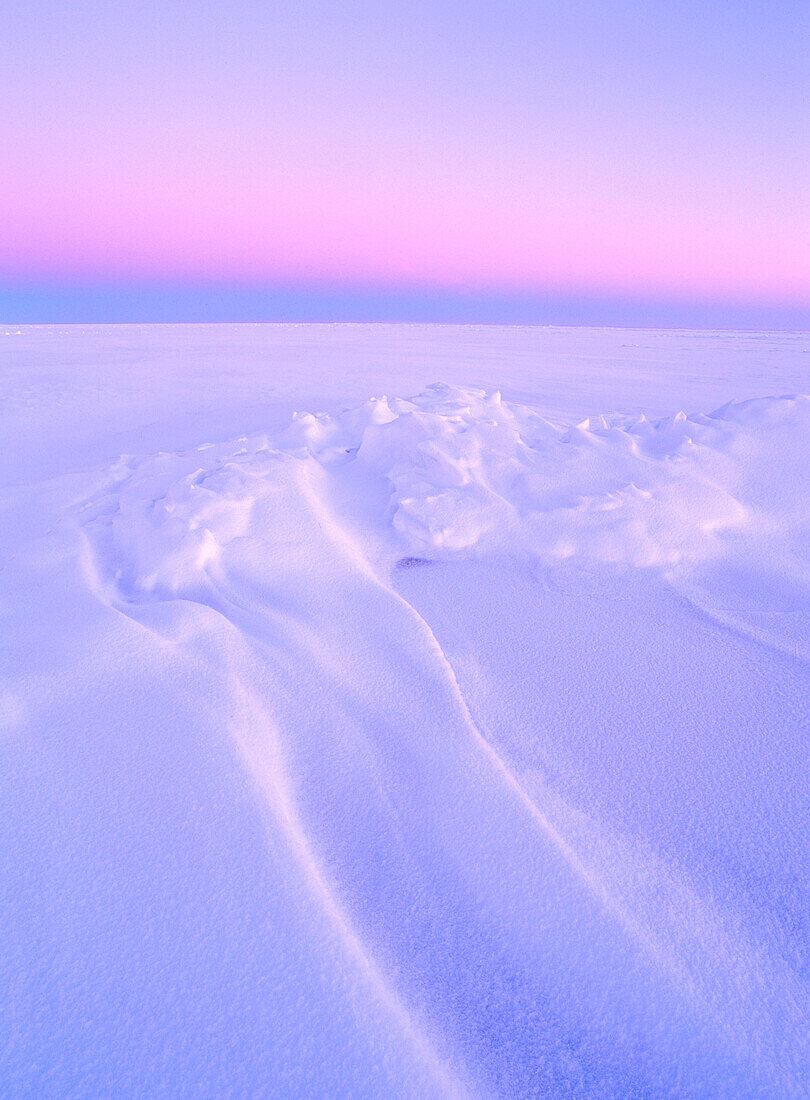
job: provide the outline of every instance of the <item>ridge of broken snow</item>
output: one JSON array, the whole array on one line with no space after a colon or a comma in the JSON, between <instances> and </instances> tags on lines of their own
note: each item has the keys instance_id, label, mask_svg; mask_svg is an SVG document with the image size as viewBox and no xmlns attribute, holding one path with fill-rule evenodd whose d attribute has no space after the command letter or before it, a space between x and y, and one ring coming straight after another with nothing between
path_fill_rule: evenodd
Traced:
<instances>
[{"instance_id":1,"label":"ridge of broken snow","mask_svg":"<svg viewBox=\"0 0 810 1100\"><path fill-rule=\"evenodd\" d=\"M435 384L410 399L378 397L335 415L299 413L276 437L261 434L184 453L121 461L106 487L82 509L109 541L118 579L138 589L177 592L215 562L222 545L261 534L266 554L294 542L296 525L277 486L292 478L318 482L314 492L329 494L331 505L349 516L357 500L365 501L362 519L368 538L382 544L390 558L452 558L489 555L516 555L550 565L674 568L709 561L741 540L777 538L788 549L805 520L793 475L804 469L810 435L810 397L774 397L731 403L707 415L683 413L652 421L642 416L595 416L574 425L551 421L527 406L504 401L499 393Z\"/></svg>"}]
</instances>

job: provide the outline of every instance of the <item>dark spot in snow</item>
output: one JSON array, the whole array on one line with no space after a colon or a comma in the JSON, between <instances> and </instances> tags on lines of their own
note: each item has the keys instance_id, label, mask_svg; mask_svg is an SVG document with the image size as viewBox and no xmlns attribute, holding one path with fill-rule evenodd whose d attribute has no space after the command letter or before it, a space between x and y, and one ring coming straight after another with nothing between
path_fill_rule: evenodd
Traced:
<instances>
[{"instance_id":1,"label":"dark spot in snow","mask_svg":"<svg viewBox=\"0 0 810 1100\"><path fill-rule=\"evenodd\" d=\"M397 568L411 568L434 564L434 562L429 559L418 557L404 557L397 562Z\"/></svg>"}]
</instances>

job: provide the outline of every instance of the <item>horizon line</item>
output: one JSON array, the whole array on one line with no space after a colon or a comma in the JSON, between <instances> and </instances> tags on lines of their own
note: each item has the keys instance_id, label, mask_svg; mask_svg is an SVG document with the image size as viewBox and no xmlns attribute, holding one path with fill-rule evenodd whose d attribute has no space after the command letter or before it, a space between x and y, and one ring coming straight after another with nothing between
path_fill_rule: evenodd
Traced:
<instances>
[{"instance_id":1,"label":"horizon line","mask_svg":"<svg viewBox=\"0 0 810 1100\"><path fill-rule=\"evenodd\" d=\"M465 290L430 287L376 287L351 286L193 283L75 283L10 281L0 285L0 323L10 325L93 324L394 324L509 325L653 329L657 328L734 331L748 330L803 331L810 329L810 303L727 300L722 299L564 291L510 292L499 290Z\"/></svg>"}]
</instances>

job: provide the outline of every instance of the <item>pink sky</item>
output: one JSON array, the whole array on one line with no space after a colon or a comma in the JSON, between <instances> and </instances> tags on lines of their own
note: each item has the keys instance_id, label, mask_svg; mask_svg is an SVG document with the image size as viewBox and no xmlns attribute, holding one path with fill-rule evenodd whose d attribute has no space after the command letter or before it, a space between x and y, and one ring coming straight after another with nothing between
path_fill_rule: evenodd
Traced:
<instances>
[{"instance_id":1,"label":"pink sky","mask_svg":"<svg viewBox=\"0 0 810 1100\"><path fill-rule=\"evenodd\" d=\"M238 3L227 20L213 9L196 19L169 5L166 25L149 23L134 4L109 24L89 5L74 9L50 0L32 15L22 8L0 90L8 106L0 125L4 162L0 281L42 283L108 280L376 284L508 293L556 292L713 299L810 305L810 187L807 62L794 37L809 22L799 6L779 5L759 24L742 6L735 21L690 11L680 17L638 3L616 20L609 5L590 2L590 20L541 5L440 5L438 15L418 4L405 16L392 7L325 6L312 26L293 12L271 15L259 4Z\"/></svg>"}]
</instances>

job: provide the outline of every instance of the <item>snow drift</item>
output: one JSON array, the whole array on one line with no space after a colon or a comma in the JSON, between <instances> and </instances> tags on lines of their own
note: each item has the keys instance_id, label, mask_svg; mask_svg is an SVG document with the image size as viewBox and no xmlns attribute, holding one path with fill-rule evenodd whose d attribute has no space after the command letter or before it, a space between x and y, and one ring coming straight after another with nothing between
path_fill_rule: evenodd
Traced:
<instances>
[{"instance_id":1,"label":"snow drift","mask_svg":"<svg viewBox=\"0 0 810 1100\"><path fill-rule=\"evenodd\" d=\"M266 569L271 573L295 536L296 513L318 509L354 535L359 560L384 574L398 560L444 561L488 557L519 559L550 569L564 565L586 571L600 566L653 568L671 580L703 577L714 561L734 565L719 586L739 580L738 603L782 603L803 592L808 519L804 489L805 441L810 430L810 398L789 397L732 403L709 415L677 415L651 422L643 416L588 420L574 426L554 423L528 408L503 402L499 394L436 385L411 400L379 398L337 415L295 414L292 425L274 438L261 434L176 455L124 459L113 471L111 484L81 508L84 523L94 510L100 514L91 527L110 543L108 554L123 591L179 594L216 569L227 547L246 539L261 539ZM740 572L747 554L759 576L747 593Z\"/></svg>"},{"instance_id":2,"label":"snow drift","mask_svg":"<svg viewBox=\"0 0 810 1100\"><path fill-rule=\"evenodd\" d=\"M808 397L737 402L709 415L613 418L560 425L493 393L435 385L413 399L375 399L336 415L297 414L288 429L182 453L123 459L100 490L74 513L88 540L90 577L101 597L176 646L215 645L211 671L239 703L231 729L271 814L305 872L312 895L340 929L346 951L367 971L375 994L440 1089L515 1094L746 1093L799 1094L806 1067L807 992L791 958L791 938L807 914L782 896L801 866L783 840L789 821L806 821L806 795L790 776L768 795L764 777L785 753L798 767L803 751L789 722L789 744L767 745L783 721L769 703L741 716L733 694L682 673L674 691L725 697L739 726L736 744L717 744L717 718L698 749L647 690L646 743L685 741L655 784L636 770L635 782L610 801L584 792L564 752L541 765L554 740L536 713L538 696L552 692L539 666L529 692L517 653L531 648L536 619L555 607L548 593L634 603L613 617L615 633L655 631L657 619L719 675L722 634L697 631L678 599L787 659L807 658L808 526L803 477L810 418ZM634 671L617 675L604 651L618 643L610 628L583 647L577 608L558 617L556 645L571 665L610 680L615 699L640 675L667 680L640 646L624 655ZM709 814L715 848L773 847L746 859L759 880L715 893L729 858L714 859L692 828L708 793L693 770L707 751L726 819ZM448 595L456 609L455 643L439 641ZM661 821L645 803L679 789L679 800ZM489 607L490 622L463 629L464 607ZM783 687L796 703L806 679L804 668ZM225 636L211 629L211 613L227 625ZM498 673L482 672L500 650ZM568 672L570 692L586 687Z\"/></svg>"}]
</instances>

